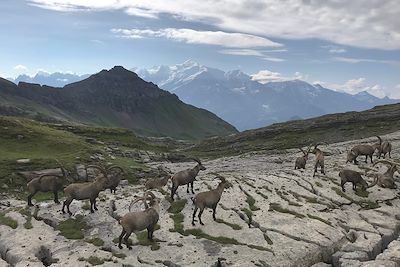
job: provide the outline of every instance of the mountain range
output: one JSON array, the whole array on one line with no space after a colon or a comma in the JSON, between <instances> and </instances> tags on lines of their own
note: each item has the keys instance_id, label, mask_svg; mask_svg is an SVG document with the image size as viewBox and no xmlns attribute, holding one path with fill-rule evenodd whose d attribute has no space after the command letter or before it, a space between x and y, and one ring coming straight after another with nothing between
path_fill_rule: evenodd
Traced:
<instances>
[{"instance_id":1,"label":"mountain range","mask_svg":"<svg viewBox=\"0 0 400 267\"><path fill-rule=\"evenodd\" d=\"M131 129L139 133L154 136L168 136L183 139L196 139L220 135L226 135L237 132L235 128L210 112L184 103L175 95L167 91L161 90L157 85L143 80L136 74L117 65L109 70L104 70L78 82L72 83L60 88L43 85L21 82L17 85L5 79L0 79L0 115L8 115L30 117L38 120L56 122L80 123L112 127L121 127Z\"/></svg>"},{"instance_id":2,"label":"mountain range","mask_svg":"<svg viewBox=\"0 0 400 267\"><path fill-rule=\"evenodd\" d=\"M50 86L57 87L62 87L70 83L76 82L88 78L91 74L77 75L79 74L58 72L50 73L43 71L38 71L35 76L30 76L25 74L21 74L14 79L12 77L7 79L17 84L20 82L34 83L37 84Z\"/></svg>"},{"instance_id":3,"label":"mountain range","mask_svg":"<svg viewBox=\"0 0 400 267\"><path fill-rule=\"evenodd\" d=\"M280 81L263 84L253 80L252 77L239 70L225 72L221 70L204 66L192 61L187 61L182 64L178 64L170 66L161 65L148 69L141 69L135 70L142 79L155 83L161 88L176 94L182 101L211 111L240 130L245 130L263 127L274 123L314 117L326 114L350 111L359 111L368 109L378 105L397 103L399 100L390 99L386 97L381 99L374 96L365 91L355 95L331 90L320 85L313 85L301 80Z\"/></svg>"}]
</instances>

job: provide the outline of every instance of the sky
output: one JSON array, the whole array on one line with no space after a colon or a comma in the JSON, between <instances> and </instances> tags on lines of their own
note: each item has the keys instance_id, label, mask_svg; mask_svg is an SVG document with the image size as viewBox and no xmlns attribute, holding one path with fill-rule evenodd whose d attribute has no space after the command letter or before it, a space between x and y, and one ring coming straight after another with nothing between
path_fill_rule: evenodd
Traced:
<instances>
[{"instance_id":1,"label":"sky","mask_svg":"<svg viewBox=\"0 0 400 267\"><path fill-rule=\"evenodd\" d=\"M295 79L301 79L311 83L318 83L328 88L354 94L365 90L379 97L387 96L400 99L400 6L397 0L263 0L201 0L46 0L0 0L0 77L15 77L21 74L33 75L39 71L56 72L71 72L79 74L93 73L119 65L129 68L149 68L156 65L173 65L190 59L207 66L227 70L239 69L261 82Z\"/></svg>"}]
</instances>

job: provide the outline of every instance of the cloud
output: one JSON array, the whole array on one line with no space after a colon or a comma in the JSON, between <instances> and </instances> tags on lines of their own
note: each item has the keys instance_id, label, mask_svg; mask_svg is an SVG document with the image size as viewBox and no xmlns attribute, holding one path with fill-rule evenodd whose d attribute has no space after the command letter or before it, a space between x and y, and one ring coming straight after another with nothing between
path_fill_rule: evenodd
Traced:
<instances>
[{"instance_id":1,"label":"cloud","mask_svg":"<svg viewBox=\"0 0 400 267\"><path fill-rule=\"evenodd\" d=\"M327 46L322 46L322 48L327 49L329 53L344 53L348 51L344 48L332 45L325 45Z\"/></svg>"},{"instance_id":2,"label":"cloud","mask_svg":"<svg viewBox=\"0 0 400 267\"><path fill-rule=\"evenodd\" d=\"M26 71L29 69L25 66L20 64L13 67L15 68L12 69L19 71Z\"/></svg>"},{"instance_id":3,"label":"cloud","mask_svg":"<svg viewBox=\"0 0 400 267\"><path fill-rule=\"evenodd\" d=\"M249 76L253 77L252 78L252 80L257 81L263 84L270 82L286 81L291 80L299 79L300 80L307 80L309 75L305 75L299 72L295 72L293 76L289 77L284 77L281 73L268 70L262 70L258 72Z\"/></svg>"},{"instance_id":4,"label":"cloud","mask_svg":"<svg viewBox=\"0 0 400 267\"><path fill-rule=\"evenodd\" d=\"M280 47L284 45L272 41L266 38L253 35L238 33L231 33L219 31L199 31L191 29L185 29L167 28L165 29L156 30L146 29L114 29L110 30L119 37L136 39L141 38L150 38L154 37L159 38L165 38L180 42L184 42L190 44L201 44L216 45L225 47L238 48L272 47Z\"/></svg>"},{"instance_id":5,"label":"cloud","mask_svg":"<svg viewBox=\"0 0 400 267\"><path fill-rule=\"evenodd\" d=\"M285 61L285 59L273 57L264 57L263 59L267 61L276 62L281 62Z\"/></svg>"},{"instance_id":6,"label":"cloud","mask_svg":"<svg viewBox=\"0 0 400 267\"><path fill-rule=\"evenodd\" d=\"M276 57L272 57L267 54L271 53L284 52L288 51L286 49L266 50L245 49L223 49L225 50L220 50L219 53L231 55L244 56L254 56L259 57L265 60L275 62L282 62L286 60L281 58Z\"/></svg>"},{"instance_id":7,"label":"cloud","mask_svg":"<svg viewBox=\"0 0 400 267\"><path fill-rule=\"evenodd\" d=\"M319 84L327 88L337 91L341 92L345 92L353 95L361 92L366 91L371 94L373 95L381 98L386 96L387 94L387 89L382 86L378 84L370 84L367 80L366 78L362 77L359 78L351 79L342 84L329 83L318 81L314 82L314 84Z\"/></svg>"},{"instance_id":8,"label":"cloud","mask_svg":"<svg viewBox=\"0 0 400 267\"><path fill-rule=\"evenodd\" d=\"M373 59L361 58L343 57L334 57L333 60L335 61L349 63L355 64L358 63L376 63L385 64L396 65L400 65L400 61L392 60L387 60Z\"/></svg>"},{"instance_id":9,"label":"cloud","mask_svg":"<svg viewBox=\"0 0 400 267\"><path fill-rule=\"evenodd\" d=\"M328 0L324 1L308 0L288 0L284 1L278 0L238 0L234 1L226 0L215 1L211 0L198 1L194 0L137 0L133 1L125 0L104 0L100 1L92 0L28 0L29 4L43 8L65 12L87 10L95 11L114 10L120 9L131 15L155 19L161 14L169 15L175 19L183 21L195 21L218 28L225 31L231 31L263 36L293 39L303 39L316 38L339 44L357 47L391 50L400 49L400 21L398 17L400 6L397 0L373 0L369 1L359 0L348 1L340 0Z\"/></svg>"}]
</instances>

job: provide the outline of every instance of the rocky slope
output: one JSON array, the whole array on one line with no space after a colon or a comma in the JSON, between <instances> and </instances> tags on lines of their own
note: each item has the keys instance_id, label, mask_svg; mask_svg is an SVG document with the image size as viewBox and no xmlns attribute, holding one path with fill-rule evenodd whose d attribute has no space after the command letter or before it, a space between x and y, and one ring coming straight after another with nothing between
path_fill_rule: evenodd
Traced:
<instances>
[{"instance_id":1,"label":"rocky slope","mask_svg":"<svg viewBox=\"0 0 400 267\"><path fill-rule=\"evenodd\" d=\"M60 213L61 206L48 201L38 202L36 208L25 208L25 202L13 199L1 199L0 222L7 222L11 226L0 225L0 253L2 260L0 266L41 266L45 263L52 266L95 264L108 266L214 266L219 259L224 266L339 266L363 267L370 266L400 266L400 206L399 191L375 187L368 189L368 194L352 191L349 183L345 194L340 191L338 172L345 167L364 172L371 164L362 163L358 166L345 163L345 150L358 143L370 143L376 141L372 138L333 144L320 148L327 153L326 162L327 175L312 177L312 163L315 158L311 157L305 171L293 170L295 157L300 156L296 148L277 152L254 152L202 162L208 168L199 175L194 187L198 193L218 184L214 172L224 175L233 186L225 190L217 210L218 223L213 221L209 211L203 213L204 226L191 226L193 206L184 186L178 189L179 200L171 206L165 191L155 192L161 199L160 228L154 232L155 243L146 242L145 233L130 236L134 244L133 250L119 249L113 241L119 236L121 228L114 218L125 214L132 199L143 193L144 187L123 184L115 195L107 191L100 194L99 211L90 215L85 202L75 200L71 206L73 217ZM394 147L393 158L400 159L400 131L383 137L392 142ZM148 167L156 167L160 164L175 171L194 166L194 162L176 163L149 163ZM378 165L376 170L382 173L386 167ZM372 177L366 176L367 181L372 183ZM117 208L114 212L112 201ZM400 186L398 175L396 184Z\"/></svg>"},{"instance_id":2,"label":"rocky slope","mask_svg":"<svg viewBox=\"0 0 400 267\"><path fill-rule=\"evenodd\" d=\"M237 132L235 128L210 112L186 104L179 100L177 96L166 91L159 89L156 85L143 81L134 73L118 66L108 70L104 70L81 81L67 85L62 88L57 88L22 82L17 86L6 80L0 80L0 114L22 116L48 121L66 121L70 123L81 123L111 127L121 127L131 129L142 134L156 136L169 136L182 139L195 139L218 135L225 135Z\"/></svg>"}]
</instances>

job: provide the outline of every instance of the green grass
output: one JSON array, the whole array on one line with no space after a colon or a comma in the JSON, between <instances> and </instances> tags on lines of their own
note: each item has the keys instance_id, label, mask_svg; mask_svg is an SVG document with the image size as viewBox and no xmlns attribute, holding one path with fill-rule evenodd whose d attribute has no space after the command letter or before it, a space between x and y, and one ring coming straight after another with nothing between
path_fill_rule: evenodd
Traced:
<instances>
[{"instance_id":1,"label":"green grass","mask_svg":"<svg viewBox=\"0 0 400 267\"><path fill-rule=\"evenodd\" d=\"M299 213L292 210L287 209L282 207L279 203L270 203L270 205L269 210L293 215L298 218L302 218L307 217L304 215Z\"/></svg>"},{"instance_id":2,"label":"green grass","mask_svg":"<svg viewBox=\"0 0 400 267\"><path fill-rule=\"evenodd\" d=\"M297 206L299 207L303 205L299 204L296 202L291 201L288 197L285 197L289 194L283 191L284 192L279 191L281 190L275 189L276 193L284 200L288 202L289 205L293 206Z\"/></svg>"},{"instance_id":3,"label":"green grass","mask_svg":"<svg viewBox=\"0 0 400 267\"><path fill-rule=\"evenodd\" d=\"M244 191L242 192L244 192L246 196L246 200L245 200L248 204L251 211L256 211L261 209L255 205L256 201L253 196L251 196L248 192Z\"/></svg>"},{"instance_id":4,"label":"green grass","mask_svg":"<svg viewBox=\"0 0 400 267\"><path fill-rule=\"evenodd\" d=\"M181 212L184 208L187 202L187 200L185 199L179 199L181 200L176 200L170 203L172 205L168 208L168 212L171 213L176 214Z\"/></svg>"},{"instance_id":5,"label":"green grass","mask_svg":"<svg viewBox=\"0 0 400 267\"><path fill-rule=\"evenodd\" d=\"M153 238L153 241L149 240L147 237L147 231L143 231L138 233L137 232L136 236L138 240L138 244L144 246L150 246L152 251L159 250L160 248L160 246L158 242L156 242L160 240Z\"/></svg>"},{"instance_id":6,"label":"green grass","mask_svg":"<svg viewBox=\"0 0 400 267\"><path fill-rule=\"evenodd\" d=\"M64 221L60 222L58 226L57 225L57 230L59 230L61 235L68 239L83 239L84 237L83 231L87 229L88 229L88 225L84 222L83 217L82 215L77 215L75 219L74 218L70 218Z\"/></svg>"},{"instance_id":7,"label":"green grass","mask_svg":"<svg viewBox=\"0 0 400 267\"><path fill-rule=\"evenodd\" d=\"M32 221L32 215L29 209L27 208L23 208L25 209L21 209L20 208L19 213L27 218L25 218L26 220L23 226L24 226L25 229L31 229L33 228Z\"/></svg>"},{"instance_id":8,"label":"green grass","mask_svg":"<svg viewBox=\"0 0 400 267\"><path fill-rule=\"evenodd\" d=\"M250 210L246 208L242 208L241 211L245 213L245 214L248 218L250 223L252 222L253 212Z\"/></svg>"},{"instance_id":9,"label":"green grass","mask_svg":"<svg viewBox=\"0 0 400 267\"><path fill-rule=\"evenodd\" d=\"M88 258L81 257L77 259L80 261L85 261L89 263L94 266L96 265L100 265L104 264L106 260L104 259L102 259L96 256L91 256Z\"/></svg>"},{"instance_id":10,"label":"green grass","mask_svg":"<svg viewBox=\"0 0 400 267\"><path fill-rule=\"evenodd\" d=\"M227 222L222 219L217 219L216 221L217 223L221 223L231 227L234 230L240 230L243 228L240 225L232 223Z\"/></svg>"},{"instance_id":11,"label":"green grass","mask_svg":"<svg viewBox=\"0 0 400 267\"><path fill-rule=\"evenodd\" d=\"M362 190L361 187L357 187L356 190L355 194L360 197L367 198L368 198L369 194L370 193L366 190Z\"/></svg>"},{"instance_id":12,"label":"green grass","mask_svg":"<svg viewBox=\"0 0 400 267\"><path fill-rule=\"evenodd\" d=\"M18 226L18 222L10 217L5 215L5 213L4 212L0 212L0 225L5 225L11 227L12 229L16 229Z\"/></svg>"},{"instance_id":13,"label":"green grass","mask_svg":"<svg viewBox=\"0 0 400 267\"><path fill-rule=\"evenodd\" d=\"M104 241L100 238L97 237L93 238L84 240L88 243L90 243L96 246L100 247L104 245Z\"/></svg>"},{"instance_id":14,"label":"green grass","mask_svg":"<svg viewBox=\"0 0 400 267\"><path fill-rule=\"evenodd\" d=\"M371 209L375 209L380 207L381 206L377 203L369 200L363 200L359 201L355 200L348 196L338 188L334 187L331 187L331 189L337 193L340 196L347 199L353 203L358 204L361 208L366 210Z\"/></svg>"}]
</instances>

